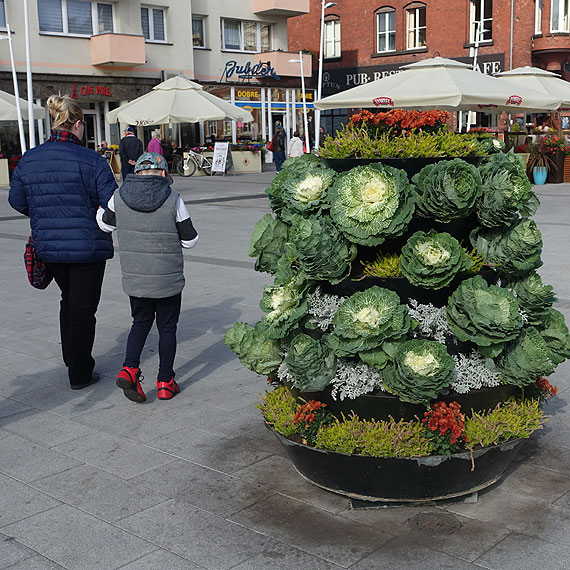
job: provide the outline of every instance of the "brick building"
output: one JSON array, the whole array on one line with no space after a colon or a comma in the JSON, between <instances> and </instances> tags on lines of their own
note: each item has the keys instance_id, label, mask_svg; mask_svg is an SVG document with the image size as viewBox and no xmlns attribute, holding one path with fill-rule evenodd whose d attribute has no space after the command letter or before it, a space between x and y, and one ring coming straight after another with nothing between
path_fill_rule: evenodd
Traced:
<instances>
[{"instance_id":1,"label":"brick building","mask_svg":"<svg viewBox=\"0 0 570 570\"><path fill-rule=\"evenodd\" d=\"M399 71L401 65L437 56L472 63L476 44L475 39L479 30L478 65L481 72L492 74L522 66L534 66L560 73L564 79L570 80L570 0L431 0L423 2L411 2L407 0L337 0L336 4L325 10L325 33L322 94L326 96ZM319 49L321 0L311 0L311 13L290 19L288 23L288 46L291 51L306 49L317 54L314 64L315 71ZM343 110L323 112L321 121L328 132L337 128L346 116ZM478 113L478 123L486 125L495 120ZM504 128L504 120L499 120L499 128ZM313 81L316 88L317 76L314 72Z\"/></svg>"}]
</instances>

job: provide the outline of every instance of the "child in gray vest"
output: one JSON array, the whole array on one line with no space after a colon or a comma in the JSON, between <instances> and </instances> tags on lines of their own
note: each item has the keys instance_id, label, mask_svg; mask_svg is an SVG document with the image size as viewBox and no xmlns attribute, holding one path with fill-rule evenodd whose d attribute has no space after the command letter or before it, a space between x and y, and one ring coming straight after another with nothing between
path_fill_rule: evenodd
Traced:
<instances>
[{"instance_id":1,"label":"child in gray vest","mask_svg":"<svg viewBox=\"0 0 570 570\"><path fill-rule=\"evenodd\" d=\"M97 219L100 228L108 233L117 230L119 246L123 290L129 296L133 323L128 337L124 364L116 379L117 386L121 388L128 399L135 402L145 402L146 396L141 385L140 357L148 335L155 319L159 334L159 367L157 379L158 399L169 400L179 392L173 368L176 351L176 332L181 306L181 293L185 283L182 248L191 248L195 246L198 236L181 196L171 189L172 178L167 174L167 160L158 153L148 152L140 156L134 168L134 174L128 174L122 185L109 201L106 209L98 210Z\"/></svg>"}]
</instances>

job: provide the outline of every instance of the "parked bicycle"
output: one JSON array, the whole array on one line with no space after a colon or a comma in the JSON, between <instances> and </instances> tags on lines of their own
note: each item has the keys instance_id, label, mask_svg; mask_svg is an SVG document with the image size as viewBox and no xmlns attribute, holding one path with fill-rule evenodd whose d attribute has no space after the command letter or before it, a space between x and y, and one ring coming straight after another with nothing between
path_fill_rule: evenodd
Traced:
<instances>
[{"instance_id":1,"label":"parked bicycle","mask_svg":"<svg viewBox=\"0 0 570 570\"><path fill-rule=\"evenodd\" d=\"M189 149L188 154L186 158L178 161L176 168L179 175L185 175L190 176L194 174L197 168L203 170L205 174L211 175L212 163L212 159L207 157L203 154Z\"/></svg>"}]
</instances>

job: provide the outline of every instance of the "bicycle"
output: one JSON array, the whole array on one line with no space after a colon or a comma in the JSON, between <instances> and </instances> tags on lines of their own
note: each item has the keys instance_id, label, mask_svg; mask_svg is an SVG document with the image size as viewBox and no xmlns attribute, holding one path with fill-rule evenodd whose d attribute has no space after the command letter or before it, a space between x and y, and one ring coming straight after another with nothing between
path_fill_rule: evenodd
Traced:
<instances>
[{"instance_id":1,"label":"bicycle","mask_svg":"<svg viewBox=\"0 0 570 570\"><path fill-rule=\"evenodd\" d=\"M183 175L192 176L195 172L197 168L203 170L206 174L211 175L212 163L211 159L202 154L189 149L188 152L188 156L184 159L178 161L176 168L179 175Z\"/></svg>"}]
</instances>

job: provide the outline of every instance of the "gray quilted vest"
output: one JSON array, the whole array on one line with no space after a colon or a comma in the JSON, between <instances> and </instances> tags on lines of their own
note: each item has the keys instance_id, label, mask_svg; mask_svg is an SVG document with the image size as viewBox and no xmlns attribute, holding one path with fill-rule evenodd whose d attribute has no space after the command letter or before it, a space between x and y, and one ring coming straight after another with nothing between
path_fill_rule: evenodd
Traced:
<instances>
[{"instance_id":1,"label":"gray quilted vest","mask_svg":"<svg viewBox=\"0 0 570 570\"><path fill-rule=\"evenodd\" d=\"M176 223L177 194L171 190L164 201L154 210L141 211L127 205L121 196L123 189L127 189L125 184L121 191L115 192L115 207L122 274L122 287L128 296L147 298L166 298L180 293L185 285L183 255ZM141 181L148 191L150 180L158 177L138 177L130 174L127 179L138 190ZM133 199L133 192L128 198ZM161 180L159 186L163 186Z\"/></svg>"}]
</instances>

